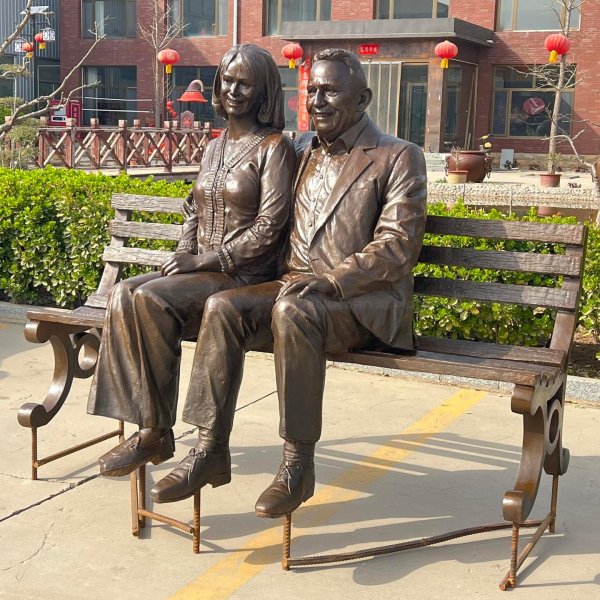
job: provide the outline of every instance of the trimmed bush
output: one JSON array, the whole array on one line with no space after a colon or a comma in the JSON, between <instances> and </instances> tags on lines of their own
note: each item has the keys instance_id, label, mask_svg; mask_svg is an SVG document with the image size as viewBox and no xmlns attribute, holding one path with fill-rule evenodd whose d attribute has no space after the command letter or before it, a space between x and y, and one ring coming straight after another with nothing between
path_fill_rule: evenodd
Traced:
<instances>
[{"instance_id":1,"label":"trimmed bush","mask_svg":"<svg viewBox=\"0 0 600 600\"><path fill-rule=\"evenodd\" d=\"M109 239L107 228L112 215L109 199L113 193L120 192L183 198L189 191L189 185L182 182L169 183L147 179L143 181L124 176L114 177L89 174L74 170L47 168L43 170L0 169L0 298L23 303L69 307L81 305L90 293L97 288L102 270L101 253ZM525 345L544 345L552 331L554 315L550 310L499 304L431 298L416 298L416 329L419 334ZM579 327L600 339L600 231L594 225L590 226ZM537 285L554 285L552 278L537 274L528 275L490 270L444 269L434 265L419 265L416 273L459 278L467 277L479 281L496 281ZM486 219L518 219L494 211L473 210L459 203L450 209L439 203L429 207L430 214ZM453 242L485 249L528 250L532 243L456 238ZM538 244L538 251L553 253L565 252L561 244ZM143 242L155 248L173 248L172 244L162 242ZM430 236L427 243L448 244L450 239ZM573 218L552 217L547 221L573 223ZM520 219L541 220L532 212ZM163 222L169 218L154 216ZM140 272L132 269L126 275Z\"/></svg>"},{"instance_id":2,"label":"trimmed bush","mask_svg":"<svg viewBox=\"0 0 600 600\"><path fill-rule=\"evenodd\" d=\"M143 181L125 176L112 177L50 167L42 170L0 169L0 293L14 302L71 307L82 304L90 293L97 288L102 269L101 257L103 249L109 240L107 229L113 214L110 208L110 196L116 192L121 192L173 197L185 197L191 187L183 182L169 183L147 179Z\"/></svg>"}]
</instances>

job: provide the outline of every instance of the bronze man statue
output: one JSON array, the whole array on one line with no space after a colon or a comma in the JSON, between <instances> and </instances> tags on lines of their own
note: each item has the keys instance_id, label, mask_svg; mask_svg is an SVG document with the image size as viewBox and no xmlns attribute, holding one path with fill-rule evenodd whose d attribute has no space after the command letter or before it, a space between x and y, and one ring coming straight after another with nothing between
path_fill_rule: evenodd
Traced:
<instances>
[{"instance_id":1,"label":"bronze man statue","mask_svg":"<svg viewBox=\"0 0 600 600\"><path fill-rule=\"evenodd\" d=\"M125 280L114 286L109 301L97 367L89 398L88 412L138 424L141 430L100 458L100 470L103 475L124 475L149 461L158 464L174 455L173 425L175 421L182 339L194 339L199 333L205 301L216 292L270 280L277 276L291 209L291 186L296 157L291 139L281 133L284 125L283 98L278 68L268 51L254 45L239 45L232 48L224 55L215 77L212 103L216 112L227 119L229 125L222 136L207 145L192 193L186 200L183 236L176 253L163 264L162 271Z\"/></svg>"},{"instance_id":2,"label":"bronze man statue","mask_svg":"<svg viewBox=\"0 0 600 600\"><path fill-rule=\"evenodd\" d=\"M364 112L373 98L358 58L348 51L333 49L316 54L308 85L308 107L316 132L300 158L294 185L294 214L284 277L280 280L216 293L207 300L183 420L199 426L200 439L194 453L154 486L151 493L155 502L168 502L191 496L198 487L230 478L228 440L246 351L273 346L280 413L280 435L284 439L283 460L277 476L256 502L256 515L273 518L290 513L314 494L314 448L321 435L322 404L327 354L361 348L377 340L396 348L412 349L413 283L411 271L420 253L426 215L426 172L423 154L418 146L382 133Z\"/></svg>"}]
</instances>

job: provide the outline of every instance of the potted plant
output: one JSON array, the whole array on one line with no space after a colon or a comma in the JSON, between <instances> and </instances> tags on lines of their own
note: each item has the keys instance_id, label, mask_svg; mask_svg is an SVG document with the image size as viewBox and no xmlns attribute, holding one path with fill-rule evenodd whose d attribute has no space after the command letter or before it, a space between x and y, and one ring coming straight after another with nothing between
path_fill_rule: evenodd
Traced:
<instances>
[{"instance_id":1,"label":"potted plant","mask_svg":"<svg viewBox=\"0 0 600 600\"><path fill-rule=\"evenodd\" d=\"M548 171L545 173L540 173L540 185L544 187L559 187L560 184L561 172L555 172L559 169L560 153L554 152L553 151L548 153Z\"/></svg>"},{"instance_id":2,"label":"potted plant","mask_svg":"<svg viewBox=\"0 0 600 600\"><path fill-rule=\"evenodd\" d=\"M446 174L448 183L455 184L465 183L467 180L468 170L461 169L464 159L461 153L461 147L457 146L452 146L450 155L446 160Z\"/></svg>"}]
</instances>

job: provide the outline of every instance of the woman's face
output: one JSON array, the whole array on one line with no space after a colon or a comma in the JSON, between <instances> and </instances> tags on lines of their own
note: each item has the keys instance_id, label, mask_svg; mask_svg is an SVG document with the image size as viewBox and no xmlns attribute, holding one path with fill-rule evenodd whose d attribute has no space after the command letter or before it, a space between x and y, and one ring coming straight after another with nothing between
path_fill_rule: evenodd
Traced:
<instances>
[{"instance_id":1,"label":"woman's face","mask_svg":"<svg viewBox=\"0 0 600 600\"><path fill-rule=\"evenodd\" d=\"M261 91L257 86L258 83L247 68L243 64L240 56L237 56L229 65L222 75L221 82L220 98L221 104L228 117L257 116L261 99Z\"/></svg>"}]
</instances>

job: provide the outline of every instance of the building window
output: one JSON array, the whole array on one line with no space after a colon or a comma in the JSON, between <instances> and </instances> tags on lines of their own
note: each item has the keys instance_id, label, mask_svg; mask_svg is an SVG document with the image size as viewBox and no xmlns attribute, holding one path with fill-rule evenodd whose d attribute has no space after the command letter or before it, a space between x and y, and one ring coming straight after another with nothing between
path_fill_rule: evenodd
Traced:
<instances>
[{"instance_id":1,"label":"building window","mask_svg":"<svg viewBox=\"0 0 600 600\"><path fill-rule=\"evenodd\" d=\"M97 87L91 87L83 90L83 99L84 123L89 124L91 118L98 118L100 125L117 126L120 120L126 120L129 124L133 124L133 119L146 114L152 115L151 104L146 101L138 101L136 84L137 74L136 67L129 66L95 67L89 66L83 68L83 82L87 85L92 85L98 81Z\"/></svg>"},{"instance_id":2,"label":"building window","mask_svg":"<svg viewBox=\"0 0 600 600\"><path fill-rule=\"evenodd\" d=\"M179 67L175 66L173 70L174 91L170 94L170 99L174 100L177 112L181 113L187 110L194 112L194 120L201 123L210 122L216 127L225 127L226 123L224 119L215 114L211 102L213 81L216 73L217 67L213 66L205 67L183 66ZM190 83L196 79L200 79L204 86L204 90L203 95L207 101L206 103L189 102L176 102L185 91Z\"/></svg>"},{"instance_id":3,"label":"building window","mask_svg":"<svg viewBox=\"0 0 600 600\"><path fill-rule=\"evenodd\" d=\"M109 37L136 37L136 0L83 0L82 5L82 34L84 38L94 38L93 30L97 29L97 33Z\"/></svg>"},{"instance_id":4,"label":"building window","mask_svg":"<svg viewBox=\"0 0 600 600\"><path fill-rule=\"evenodd\" d=\"M418 3L413 0L378 0L376 12L378 19L398 19L421 18L447 18L449 10L449 0L422 0Z\"/></svg>"},{"instance_id":5,"label":"building window","mask_svg":"<svg viewBox=\"0 0 600 600\"><path fill-rule=\"evenodd\" d=\"M267 0L266 21L266 31L267 35L279 35L281 32L282 23L288 21L327 21L331 20L331 0Z\"/></svg>"},{"instance_id":6,"label":"building window","mask_svg":"<svg viewBox=\"0 0 600 600\"><path fill-rule=\"evenodd\" d=\"M298 126L298 70L280 66L279 71L281 76L284 104L284 108L285 124L284 129L290 131L297 130Z\"/></svg>"},{"instance_id":7,"label":"building window","mask_svg":"<svg viewBox=\"0 0 600 600\"><path fill-rule=\"evenodd\" d=\"M550 116L553 109L555 94L550 84L555 81L558 73L558 67L553 65L544 66L544 72L538 74L506 66L496 67L494 74L494 98L492 130L495 135L511 137L543 137L549 135L551 122ZM575 80L575 67L570 65L567 72L567 87L562 93L560 110L559 133L570 134L573 109L573 88Z\"/></svg>"},{"instance_id":8,"label":"building window","mask_svg":"<svg viewBox=\"0 0 600 600\"><path fill-rule=\"evenodd\" d=\"M16 81L14 77L9 77L0 79L0 98L12 98L16 93ZM12 65L14 61L12 56L2 55L0 58L0 65ZM0 72L4 71L0 66Z\"/></svg>"},{"instance_id":9,"label":"building window","mask_svg":"<svg viewBox=\"0 0 600 600\"><path fill-rule=\"evenodd\" d=\"M228 0L172 0L171 5L171 18L183 28L182 35L188 37L227 35L228 19Z\"/></svg>"},{"instance_id":10,"label":"building window","mask_svg":"<svg viewBox=\"0 0 600 600\"><path fill-rule=\"evenodd\" d=\"M498 3L497 26L498 31L534 31L561 30L561 23L565 18L565 6L562 0L502 0ZM579 8L574 8L571 13L570 29L579 29L580 13Z\"/></svg>"}]
</instances>

